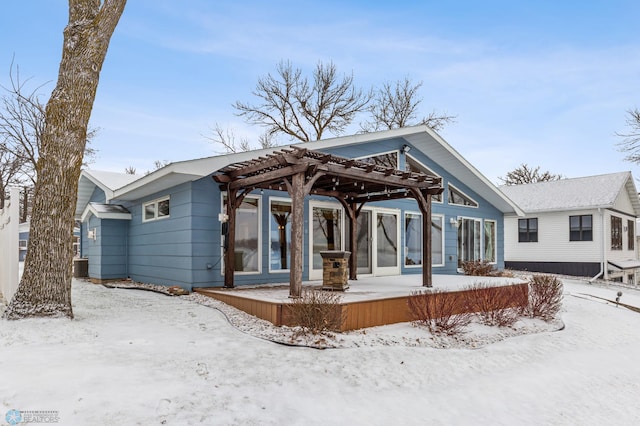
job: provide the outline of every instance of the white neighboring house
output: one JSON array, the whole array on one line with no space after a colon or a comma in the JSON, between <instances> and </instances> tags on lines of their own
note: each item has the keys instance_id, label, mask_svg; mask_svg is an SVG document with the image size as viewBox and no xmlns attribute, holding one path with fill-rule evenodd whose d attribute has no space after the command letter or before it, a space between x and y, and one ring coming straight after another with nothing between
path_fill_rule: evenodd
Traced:
<instances>
[{"instance_id":1,"label":"white neighboring house","mask_svg":"<svg viewBox=\"0 0 640 426\"><path fill-rule=\"evenodd\" d=\"M505 246L505 267L510 269L563 274L567 275L596 277L633 284L637 284L640 271L636 235L636 220L640 215L640 202L631 172L616 173L529 184L499 187L503 193L524 211L525 217L505 216L504 242Z\"/></svg>"}]
</instances>

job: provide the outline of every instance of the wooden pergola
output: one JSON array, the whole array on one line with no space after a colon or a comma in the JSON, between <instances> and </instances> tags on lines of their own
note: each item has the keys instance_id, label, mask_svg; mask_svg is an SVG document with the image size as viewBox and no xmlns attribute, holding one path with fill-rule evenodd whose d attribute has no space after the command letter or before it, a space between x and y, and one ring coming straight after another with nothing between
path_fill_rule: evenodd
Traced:
<instances>
[{"instance_id":1,"label":"wooden pergola","mask_svg":"<svg viewBox=\"0 0 640 426\"><path fill-rule=\"evenodd\" d=\"M369 202L399 199L410 197L416 200L422 214L423 249L422 254L423 286L432 287L431 222L431 195L440 194L443 190L440 178L422 173L403 171L361 160L356 160L316 151L294 147L290 149L282 149L266 156L229 165L212 176L227 193L226 212L228 219L224 256L224 286L230 288L234 287L234 262L236 211L248 194L257 189L279 189L287 191L292 201L291 216L290 297L297 297L301 295L303 264L304 206L304 197L310 194L333 197L341 203L348 218L349 245L346 249L352 253L349 263L349 279L357 280L357 250L356 223L362 207Z\"/></svg>"}]
</instances>

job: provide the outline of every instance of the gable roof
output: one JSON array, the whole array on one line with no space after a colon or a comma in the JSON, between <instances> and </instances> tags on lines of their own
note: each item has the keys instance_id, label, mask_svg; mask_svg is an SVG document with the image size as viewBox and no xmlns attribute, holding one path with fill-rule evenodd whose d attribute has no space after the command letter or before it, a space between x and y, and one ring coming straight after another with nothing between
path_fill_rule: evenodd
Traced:
<instances>
[{"instance_id":1,"label":"gable roof","mask_svg":"<svg viewBox=\"0 0 640 426\"><path fill-rule=\"evenodd\" d=\"M416 126L371 133L366 133L317 141L280 146L272 148L209 157L172 163L144 176L125 175L132 180L116 182L115 178L109 181L111 185L117 185L105 192L107 201L112 199L125 200L135 200L183 183L196 180L211 174L229 165L246 161L270 154L275 150L291 147L305 148L311 150L320 150L337 147L361 144L396 138L402 138L409 144L428 155L431 159L453 174L460 181L503 213L523 215L521 209L507 197L483 175L436 133L426 125ZM80 190L76 215L81 215L89 200L90 194L81 201ZM104 172L82 171L81 182L85 174L92 181Z\"/></svg>"},{"instance_id":2,"label":"gable roof","mask_svg":"<svg viewBox=\"0 0 640 426\"><path fill-rule=\"evenodd\" d=\"M76 212L75 214L78 219L83 213L90 200L93 193L96 187L100 188L105 194L107 201L113 198L115 190L125 186L141 178L142 176L123 173L94 170L83 170L79 179Z\"/></svg>"},{"instance_id":3,"label":"gable roof","mask_svg":"<svg viewBox=\"0 0 640 426\"><path fill-rule=\"evenodd\" d=\"M636 216L640 216L640 201L631 173L632 172L623 172L552 181L518 185L500 186L500 190L508 197L522 208L526 213L576 210L602 208L613 208L617 198L622 191L626 191L631 201Z\"/></svg>"}]
</instances>

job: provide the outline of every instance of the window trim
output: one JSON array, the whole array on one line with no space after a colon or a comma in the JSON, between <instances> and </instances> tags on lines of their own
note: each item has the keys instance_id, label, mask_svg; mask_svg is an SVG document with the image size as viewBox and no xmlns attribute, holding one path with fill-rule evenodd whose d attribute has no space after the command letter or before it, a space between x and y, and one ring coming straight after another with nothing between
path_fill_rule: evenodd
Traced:
<instances>
[{"instance_id":1,"label":"window trim","mask_svg":"<svg viewBox=\"0 0 640 426\"><path fill-rule=\"evenodd\" d=\"M257 199L257 226L258 240L257 244L258 252L258 262L256 271L234 271L234 276L243 275L257 275L262 274L263 260L262 261L263 253L263 237L262 233L263 225L262 211L263 197L259 195L250 194L245 197L245 199ZM220 248L221 252L220 269L221 275L223 278L225 274L224 255L224 247L222 234L220 236ZM221 191L220 198L221 213L225 214L227 213L225 207L225 197L227 197L227 191Z\"/></svg>"},{"instance_id":2,"label":"window trim","mask_svg":"<svg viewBox=\"0 0 640 426\"><path fill-rule=\"evenodd\" d=\"M611 251L621 251L623 248L623 239L622 232L623 234L622 221L622 217L611 215L610 218L610 227ZM619 221L619 227L615 241L614 238L614 220Z\"/></svg>"},{"instance_id":3,"label":"window trim","mask_svg":"<svg viewBox=\"0 0 640 426\"><path fill-rule=\"evenodd\" d=\"M581 215L569 215L569 242L593 242L593 214L583 214ZM572 239L572 235L571 220L574 216L580 218L580 226L579 231L580 235L580 239ZM591 238L589 239L584 239L583 236L585 229L582 224L582 217L586 216L591 217L591 228L590 226Z\"/></svg>"},{"instance_id":4,"label":"window trim","mask_svg":"<svg viewBox=\"0 0 640 426\"><path fill-rule=\"evenodd\" d=\"M142 222L150 222L170 218L171 213L171 209L170 194L144 203L142 205ZM169 201L169 214L161 216L158 215L158 204L164 201ZM154 218L146 218L146 207L150 205L154 205Z\"/></svg>"},{"instance_id":5,"label":"window trim","mask_svg":"<svg viewBox=\"0 0 640 426\"><path fill-rule=\"evenodd\" d=\"M272 201L287 203L292 206L292 200L286 197L268 196L268 212L269 216L268 225L268 248L269 256L268 269L268 273L290 273L290 269L272 269L271 264L271 233L272 229L271 224L272 223L271 212Z\"/></svg>"},{"instance_id":6,"label":"window trim","mask_svg":"<svg viewBox=\"0 0 640 426\"><path fill-rule=\"evenodd\" d=\"M409 265L405 264L408 250L406 242L406 217L408 214L418 216L422 219L422 212L407 210L403 212L402 232L403 230L403 258L402 267L410 269L418 268L422 268L423 264ZM440 241L442 252L442 263L433 263L433 250L432 253L432 267L444 267L446 262L445 259L445 229L444 222L445 214L431 214L433 225L433 218L437 217L441 219L442 229ZM421 248L421 259L424 248L423 234L422 231L420 236ZM422 227L422 220L421 222L420 221Z\"/></svg>"},{"instance_id":7,"label":"window trim","mask_svg":"<svg viewBox=\"0 0 640 426\"><path fill-rule=\"evenodd\" d=\"M538 217L532 217L530 218L518 218L517 230L518 238L518 243L535 243L539 242L539 222ZM527 232L528 240L524 241L520 239L520 221L524 221L525 219L527 222ZM530 229L529 224L532 219L536 219L536 237L535 241L532 241L530 237L529 237L531 233Z\"/></svg>"},{"instance_id":8,"label":"window trim","mask_svg":"<svg viewBox=\"0 0 640 426\"><path fill-rule=\"evenodd\" d=\"M469 196L468 194L461 190L456 186L449 182L448 184L447 199L447 204L449 205L462 207L467 208L473 208L477 209L479 208L479 204L474 198ZM450 195L450 188L454 188L456 191L460 193L465 197L472 201L476 205L468 205L462 204L452 203Z\"/></svg>"},{"instance_id":9,"label":"window trim","mask_svg":"<svg viewBox=\"0 0 640 426\"><path fill-rule=\"evenodd\" d=\"M635 250L635 220L627 219L627 250L631 251Z\"/></svg>"},{"instance_id":10,"label":"window trim","mask_svg":"<svg viewBox=\"0 0 640 426\"><path fill-rule=\"evenodd\" d=\"M482 252L483 260L485 260L486 249L485 245L486 237L486 233L485 222L492 222L494 226L493 227L493 256L495 260L492 262L488 262L491 264L498 264L497 247L498 242L497 233L498 231L497 226L498 224L496 220L492 219L483 219L483 237L485 237L482 242Z\"/></svg>"},{"instance_id":11,"label":"window trim","mask_svg":"<svg viewBox=\"0 0 640 426\"><path fill-rule=\"evenodd\" d=\"M419 165L427 170L434 176L441 179L441 185L444 181L444 179L438 174L415 157L408 153L405 153L405 169L406 167L406 162L407 164L406 158L409 158L419 164ZM434 199L434 196L432 196L432 202L434 203L443 204L444 202L444 197L442 193L440 195L440 200Z\"/></svg>"}]
</instances>

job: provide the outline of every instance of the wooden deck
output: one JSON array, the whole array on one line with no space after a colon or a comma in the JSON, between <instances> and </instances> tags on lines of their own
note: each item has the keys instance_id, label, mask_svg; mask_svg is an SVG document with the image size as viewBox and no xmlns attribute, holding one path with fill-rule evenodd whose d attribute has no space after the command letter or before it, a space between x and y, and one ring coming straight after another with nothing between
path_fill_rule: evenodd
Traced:
<instances>
[{"instance_id":1,"label":"wooden deck","mask_svg":"<svg viewBox=\"0 0 640 426\"><path fill-rule=\"evenodd\" d=\"M385 293L372 293L362 300L345 300L341 304L345 320L342 326L342 331L413 321L407 302L412 293L408 291L404 295L386 298ZM277 326L293 326L289 316L289 300L275 300L278 298L268 297L269 290L260 289L256 292L249 289L240 288L235 289L213 288L206 288L194 289L199 293L211 297L259 318L270 322ZM483 290L490 293L495 292L498 287L508 291L512 295L509 299L508 306L517 306L526 305L528 285L519 281L506 284ZM458 298L466 289L454 289L450 291L446 289L445 297Z\"/></svg>"}]
</instances>

